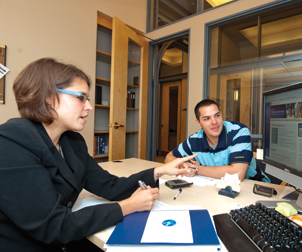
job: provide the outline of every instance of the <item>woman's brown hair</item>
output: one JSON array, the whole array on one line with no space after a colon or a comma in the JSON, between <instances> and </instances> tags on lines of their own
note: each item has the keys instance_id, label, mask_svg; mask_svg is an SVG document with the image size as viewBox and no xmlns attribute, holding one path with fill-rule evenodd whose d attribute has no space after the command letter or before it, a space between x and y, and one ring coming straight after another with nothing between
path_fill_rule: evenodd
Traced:
<instances>
[{"instance_id":1,"label":"woman's brown hair","mask_svg":"<svg viewBox=\"0 0 302 252\"><path fill-rule=\"evenodd\" d=\"M57 89L64 89L70 86L75 78L80 78L87 82L88 87L90 88L91 84L89 77L80 69L73 65L61 63L52 58L42 58L31 63L22 70L15 80L13 85L13 89L18 107L21 117L48 124L50 124L55 120L53 108L46 102L46 98L51 99L56 98L59 102Z\"/></svg>"}]
</instances>

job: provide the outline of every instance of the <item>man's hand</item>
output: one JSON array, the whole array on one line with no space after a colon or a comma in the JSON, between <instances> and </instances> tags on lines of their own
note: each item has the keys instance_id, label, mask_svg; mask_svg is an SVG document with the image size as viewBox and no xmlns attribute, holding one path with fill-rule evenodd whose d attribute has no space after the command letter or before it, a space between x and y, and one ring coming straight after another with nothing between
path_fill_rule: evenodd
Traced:
<instances>
[{"instance_id":1,"label":"man's hand","mask_svg":"<svg viewBox=\"0 0 302 252\"><path fill-rule=\"evenodd\" d=\"M199 162L194 160L190 160L186 162L187 165L189 169L188 170L185 176L190 177L192 177L196 175L196 173L197 175L200 167L200 166Z\"/></svg>"}]
</instances>

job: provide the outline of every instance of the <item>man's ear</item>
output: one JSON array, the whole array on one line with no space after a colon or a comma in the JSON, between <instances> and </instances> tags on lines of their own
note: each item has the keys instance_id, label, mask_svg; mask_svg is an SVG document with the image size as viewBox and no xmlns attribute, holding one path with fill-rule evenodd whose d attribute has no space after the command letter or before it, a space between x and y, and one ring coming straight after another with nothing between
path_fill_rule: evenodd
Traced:
<instances>
[{"instance_id":1,"label":"man's ear","mask_svg":"<svg viewBox=\"0 0 302 252\"><path fill-rule=\"evenodd\" d=\"M202 128L201 124L200 124L199 120L196 119L196 122L198 126Z\"/></svg>"}]
</instances>

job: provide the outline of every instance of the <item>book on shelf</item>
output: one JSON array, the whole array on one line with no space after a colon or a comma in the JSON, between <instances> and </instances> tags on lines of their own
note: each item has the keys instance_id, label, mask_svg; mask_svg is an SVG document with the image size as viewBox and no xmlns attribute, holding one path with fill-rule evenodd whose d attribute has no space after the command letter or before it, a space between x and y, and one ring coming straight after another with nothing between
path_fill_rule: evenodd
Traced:
<instances>
[{"instance_id":1,"label":"book on shelf","mask_svg":"<svg viewBox=\"0 0 302 252\"><path fill-rule=\"evenodd\" d=\"M94 138L94 155L105 154L105 139L104 135L100 134L101 135L95 135Z\"/></svg>"},{"instance_id":2,"label":"book on shelf","mask_svg":"<svg viewBox=\"0 0 302 252\"><path fill-rule=\"evenodd\" d=\"M102 104L102 86L98 85L96 85L95 96L95 104Z\"/></svg>"},{"instance_id":3,"label":"book on shelf","mask_svg":"<svg viewBox=\"0 0 302 252\"><path fill-rule=\"evenodd\" d=\"M135 108L135 92L132 92L128 91L127 94L127 107L130 108Z\"/></svg>"},{"instance_id":4,"label":"book on shelf","mask_svg":"<svg viewBox=\"0 0 302 252\"><path fill-rule=\"evenodd\" d=\"M131 108L135 108L135 92L132 92L131 103Z\"/></svg>"},{"instance_id":5,"label":"book on shelf","mask_svg":"<svg viewBox=\"0 0 302 252\"><path fill-rule=\"evenodd\" d=\"M139 85L139 78L140 77L136 76L134 77L133 78L133 84L135 85Z\"/></svg>"},{"instance_id":6,"label":"book on shelf","mask_svg":"<svg viewBox=\"0 0 302 252\"><path fill-rule=\"evenodd\" d=\"M129 90L127 93L127 107L130 108L131 106L131 93Z\"/></svg>"}]
</instances>

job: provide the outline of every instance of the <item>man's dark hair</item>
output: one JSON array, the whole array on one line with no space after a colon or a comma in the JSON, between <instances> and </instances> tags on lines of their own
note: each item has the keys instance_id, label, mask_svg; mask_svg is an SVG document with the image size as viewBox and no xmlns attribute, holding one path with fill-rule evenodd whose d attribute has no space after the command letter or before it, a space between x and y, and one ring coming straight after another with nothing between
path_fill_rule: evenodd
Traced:
<instances>
[{"instance_id":1,"label":"man's dark hair","mask_svg":"<svg viewBox=\"0 0 302 252\"><path fill-rule=\"evenodd\" d=\"M202 107L213 105L216 105L219 111L219 107L218 104L214 101L210 99L205 99L201 101L195 106L195 111L194 109L196 118L199 122L200 114L199 109Z\"/></svg>"}]
</instances>

